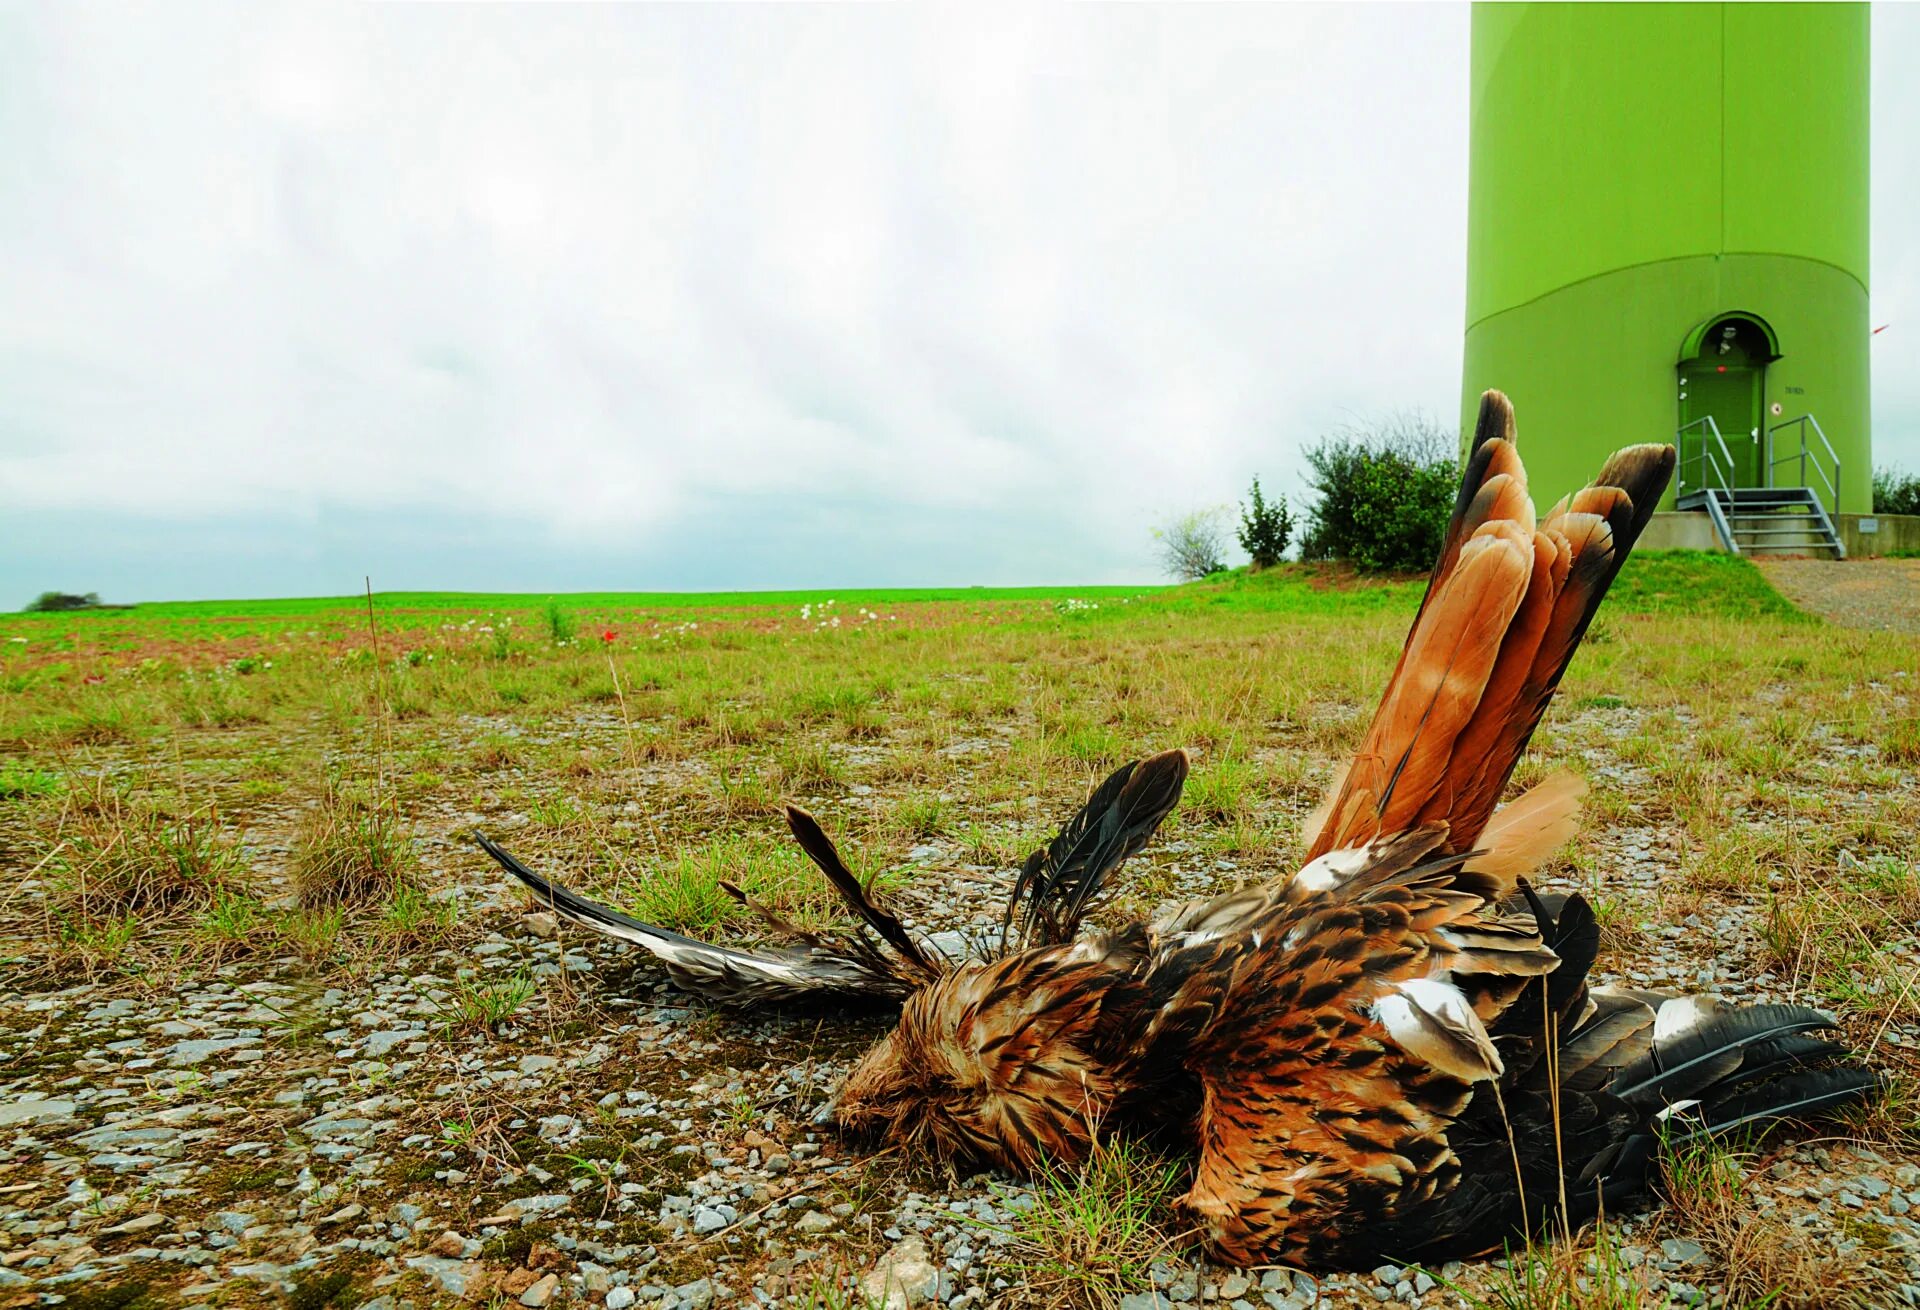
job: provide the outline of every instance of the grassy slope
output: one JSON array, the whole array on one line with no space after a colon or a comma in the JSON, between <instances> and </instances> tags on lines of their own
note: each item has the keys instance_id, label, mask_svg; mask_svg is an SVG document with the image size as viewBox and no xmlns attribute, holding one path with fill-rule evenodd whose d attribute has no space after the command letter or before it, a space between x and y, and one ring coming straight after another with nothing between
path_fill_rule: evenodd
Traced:
<instances>
[{"instance_id":1,"label":"grassy slope","mask_svg":"<svg viewBox=\"0 0 1920 1310\"><path fill-rule=\"evenodd\" d=\"M719 609L819 605L831 600L842 606L1018 600L1051 600L1072 597L1136 595L1161 589L1153 586L1099 586L1077 586L902 588L711 592L603 592L515 593L416 591L375 592L372 599L377 611L456 612L538 609L555 602L569 609L604 611L647 609ZM273 618L348 612L363 613L368 601L364 595L329 597L153 602L126 609L106 609L96 614L128 613L177 618ZM19 614L5 618L54 619L76 616Z\"/></svg>"},{"instance_id":2,"label":"grassy slope","mask_svg":"<svg viewBox=\"0 0 1920 1310\"><path fill-rule=\"evenodd\" d=\"M1200 608L1305 614L1368 613L1416 605L1425 577L1364 577L1316 565L1286 565L1257 574L1241 568L1215 580L1182 586L1077 586L905 588L711 592L574 592L570 593L378 592L371 597L376 612L418 615L542 610L554 602L569 610L608 615L631 611L818 607L831 600L841 607L964 603L1086 601L1131 598L1176 611ZM1712 552L1646 552L1634 558L1615 585L1611 607L1639 612L1709 612L1724 616L1792 619L1801 613L1775 591L1748 560ZM113 621L127 618L261 620L364 614L366 596L326 597L156 602L128 608L63 614L7 614L0 621L38 623Z\"/></svg>"},{"instance_id":3,"label":"grassy slope","mask_svg":"<svg viewBox=\"0 0 1920 1310\"><path fill-rule=\"evenodd\" d=\"M1771 586L1757 568L1747 559L1713 552L1656 551L1633 556L1610 590L1605 612L1814 622ZM1238 569L1224 579L1164 591L1151 598L1154 606L1171 610L1216 609L1297 614L1360 614L1416 607L1426 584L1425 576L1365 578L1317 566L1286 565L1256 575Z\"/></svg>"}]
</instances>

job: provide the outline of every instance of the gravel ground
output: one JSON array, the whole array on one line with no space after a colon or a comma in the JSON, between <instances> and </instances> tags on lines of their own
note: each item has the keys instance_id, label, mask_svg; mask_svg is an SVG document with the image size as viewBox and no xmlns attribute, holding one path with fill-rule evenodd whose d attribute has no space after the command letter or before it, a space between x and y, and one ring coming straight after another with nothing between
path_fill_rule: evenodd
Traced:
<instances>
[{"instance_id":1,"label":"gravel ground","mask_svg":"<svg viewBox=\"0 0 1920 1310\"><path fill-rule=\"evenodd\" d=\"M454 835L481 820L539 865L540 830L513 831L513 816L446 813L424 846L439 894L459 897L466 937L445 948L320 978L294 958L240 960L172 989L146 990L121 981L36 990L5 982L0 1009L0 1303L127 1307L143 1287L149 1304L333 1306L388 1310L456 1303L665 1307L839 1305L843 1280L888 1305L996 1306L1020 1299L1006 1257L1033 1192L1002 1177L952 1178L893 1159L874 1161L810 1125L815 1107L885 1019L874 1016L718 1013L673 993L652 967L613 943L560 932ZM1789 1143L1758 1159L1747 1185L1757 1204L1841 1250L1870 1246L1893 1262L1907 1303L1920 1304L1920 1159L1856 1140ZM1484 1265L1313 1277L1282 1270L1230 1271L1169 1257L1123 1310L1201 1302L1241 1310L1370 1305L1453 1306L1494 1277ZM1618 977L1638 986L1710 992L1741 1001L1787 998L1791 983L1766 969L1763 903L1697 898L1694 909L1638 936ZM1654 1215L1621 1224L1619 1260L1644 1287L1644 1304L1708 1304L1717 1294L1702 1243ZM929 927L991 922L1006 885L1000 872L966 864L957 845L931 841L912 852L922 868L899 900ZM1684 836L1659 827L1615 825L1598 833L1607 893L1650 906L1676 881ZM462 969L486 979L533 978L561 1002L526 1009L496 1033L447 1037L442 1020ZM1175 839L1152 856L1170 900L1234 885L1248 870ZM1888 1052L1915 1058L1920 1032L1896 1022L1882 1034ZM1629 764L1598 762L1596 783L1630 789L1640 780ZM270 867L285 851L267 843L256 854ZM1887 945L1920 965L1912 939Z\"/></svg>"},{"instance_id":2,"label":"gravel ground","mask_svg":"<svg viewBox=\"0 0 1920 1310\"><path fill-rule=\"evenodd\" d=\"M1800 607L1843 626L1920 634L1920 559L1865 559L1841 561L1806 558L1754 558L1770 583Z\"/></svg>"}]
</instances>

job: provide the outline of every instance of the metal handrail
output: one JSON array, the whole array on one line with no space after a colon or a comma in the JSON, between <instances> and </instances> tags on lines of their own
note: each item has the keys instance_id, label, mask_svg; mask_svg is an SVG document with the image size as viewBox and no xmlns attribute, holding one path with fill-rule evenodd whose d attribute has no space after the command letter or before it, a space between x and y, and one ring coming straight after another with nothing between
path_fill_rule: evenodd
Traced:
<instances>
[{"instance_id":1,"label":"metal handrail","mask_svg":"<svg viewBox=\"0 0 1920 1310\"><path fill-rule=\"evenodd\" d=\"M1740 554L1739 547L1723 511L1720 498L1711 494L1716 485L1730 505L1733 499L1731 480L1734 469L1732 457L1714 418L1708 415L1681 426L1676 432L1678 492L1684 494L1690 486L1707 491L1706 509L1720 539L1729 551ZM1687 452L1689 431L1699 428L1699 455L1691 461ZM1689 469L1692 462L1698 462L1701 471L1697 481L1689 483ZM1717 447L1719 459L1713 454Z\"/></svg>"},{"instance_id":2,"label":"metal handrail","mask_svg":"<svg viewBox=\"0 0 1920 1310\"><path fill-rule=\"evenodd\" d=\"M1825 451L1832 468L1832 477L1828 476L1816 457L1811 462L1812 471L1818 473L1832 503L1832 515L1837 517L1840 511L1839 491L1841 475L1841 464L1836 451L1816 419L1809 413L1780 422L1767 429L1768 451L1772 451L1774 434L1789 428L1796 428L1799 439L1799 450L1771 460L1768 470L1768 485L1774 485L1773 470L1781 464L1798 459L1800 466L1800 486L1812 490L1807 477L1810 452L1807 441L1807 427L1811 427Z\"/></svg>"},{"instance_id":3,"label":"metal handrail","mask_svg":"<svg viewBox=\"0 0 1920 1310\"><path fill-rule=\"evenodd\" d=\"M1731 477L1734 467L1730 452L1713 416L1708 415L1680 427L1675 435L1680 457L1677 463L1678 489L1683 492L1692 486L1710 490L1707 474L1713 473L1713 482L1722 490L1731 493ZM1700 428L1700 448L1696 460L1690 460L1687 451L1687 435L1694 428ZM1689 481L1689 464L1697 461L1701 467L1701 475L1697 483ZM1720 461L1714 458L1714 447L1719 451Z\"/></svg>"}]
</instances>

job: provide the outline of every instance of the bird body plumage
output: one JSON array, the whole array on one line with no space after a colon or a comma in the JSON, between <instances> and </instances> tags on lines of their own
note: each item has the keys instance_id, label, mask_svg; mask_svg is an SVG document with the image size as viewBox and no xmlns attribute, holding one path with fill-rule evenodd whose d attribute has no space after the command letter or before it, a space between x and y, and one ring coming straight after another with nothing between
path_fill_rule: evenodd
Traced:
<instances>
[{"instance_id":1,"label":"bird body plumage","mask_svg":"<svg viewBox=\"0 0 1920 1310\"><path fill-rule=\"evenodd\" d=\"M948 960L870 897L809 815L789 810L794 835L848 904L856 923L841 934L802 933L761 912L798 945L759 953L712 946L649 926L546 882L483 837L488 852L564 918L653 951L680 985L730 1003L862 997L902 1005L900 1023L860 1060L839 1089L833 1111L843 1130L1025 1173L1082 1156L1102 1131L1153 1131L1192 1154L1192 1184L1179 1202L1221 1260L1333 1266L1482 1255L1558 1211L1572 1223L1645 1194L1658 1141L1830 1110L1874 1094L1880 1081L1818 1035L1833 1020L1798 1006L1719 1010L1695 999L1588 988L1599 926L1580 896L1537 895L1524 879L1574 831L1582 783L1559 774L1501 808L1497 804L1591 619L1671 477L1672 447L1636 446L1613 455L1594 482L1536 520L1505 397L1486 394L1444 544L1399 660L1365 736L1306 830L1307 861L1290 877L1174 908L1150 923L1081 932L1115 868L1141 848L1176 802L1189 765L1177 750L1121 767L1016 875L997 947L986 960Z\"/></svg>"}]
</instances>

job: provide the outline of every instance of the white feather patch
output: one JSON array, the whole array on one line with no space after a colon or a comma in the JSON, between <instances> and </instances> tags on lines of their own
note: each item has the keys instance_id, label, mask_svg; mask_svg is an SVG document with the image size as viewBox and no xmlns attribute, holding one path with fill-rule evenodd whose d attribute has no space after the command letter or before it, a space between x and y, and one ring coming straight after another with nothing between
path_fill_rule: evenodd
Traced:
<instances>
[{"instance_id":1,"label":"white feather patch","mask_svg":"<svg viewBox=\"0 0 1920 1310\"><path fill-rule=\"evenodd\" d=\"M1698 1027L1721 1008L1718 1002L1706 997L1675 997L1660 1004L1656 1012L1652 1041L1657 1045L1667 1042Z\"/></svg>"},{"instance_id":2,"label":"white feather patch","mask_svg":"<svg viewBox=\"0 0 1920 1310\"><path fill-rule=\"evenodd\" d=\"M1696 1099L1685 1099L1667 1106L1653 1116L1657 1122L1665 1123L1674 1117L1684 1115L1702 1103Z\"/></svg>"},{"instance_id":3,"label":"white feather patch","mask_svg":"<svg viewBox=\"0 0 1920 1310\"><path fill-rule=\"evenodd\" d=\"M1442 1073L1470 1082L1495 1078L1503 1072L1503 1063L1481 1021L1462 992L1453 984L1433 979L1409 979L1398 984L1395 990L1375 1003L1372 1013L1402 1050Z\"/></svg>"},{"instance_id":4,"label":"white feather patch","mask_svg":"<svg viewBox=\"0 0 1920 1310\"><path fill-rule=\"evenodd\" d=\"M1318 892L1329 890L1367 866L1370 848L1362 847L1331 851L1308 863L1296 873L1291 881L1307 891Z\"/></svg>"}]
</instances>

